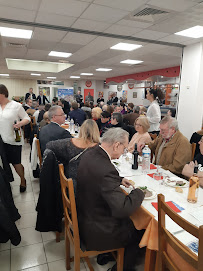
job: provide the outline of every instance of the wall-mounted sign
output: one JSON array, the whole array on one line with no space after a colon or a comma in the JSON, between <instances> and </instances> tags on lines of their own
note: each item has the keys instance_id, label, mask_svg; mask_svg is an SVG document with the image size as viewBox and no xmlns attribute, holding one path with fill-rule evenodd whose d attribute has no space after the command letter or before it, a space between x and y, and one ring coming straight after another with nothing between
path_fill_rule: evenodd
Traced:
<instances>
[{"instance_id":1,"label":"wall-mounted sign","mask_svg":"<svg viewBox=\"0 0 203 271\"><path fill-rule=\"evenodd\" d=\"M122 85L117 85L117 90L120 92L122 89Z\"/></svg>"},{"instance_id":2,"label":"wall-mounted sign","mask_svg":"<svg viewBox=\"0 0 203 271\"><path fill-rule=\"evenodd\" d=\"M91 87L92 86L92 82L89 80L87 80L85 84L87 88L88 87Z\"/></svg>"},{"instance_id":3,"label":"wall-mounted sign","mask_svg":"<svg viewBox=\"0 0 203 271\"><path fill-rule=\"evenodd\" d=\"M74 97L74 92L73 88L69 88L71 89L58 89L58 98L62 98L66 100L67 101L73 101Z\"/></svg>"},{"instance_id":4,"label":"wall-mounted sign","mask_svg":"<svg viewBox=\"0 0 203 271\"><path fill-rule=\"evenodd\" d=\"M133 83L129 83L128 86L129 89L133 89L134 88L134 84Z\"/></svg>"},{"instance_id":5,"label":"wall-mounted sign","mask_svg":"<svg viewBox=\"0 0 203 271\"><path fill-rule=\"evenodd\" d=\"M137 98L137 92L133 92L133 98Z\"/></svg>"}]
</instances>

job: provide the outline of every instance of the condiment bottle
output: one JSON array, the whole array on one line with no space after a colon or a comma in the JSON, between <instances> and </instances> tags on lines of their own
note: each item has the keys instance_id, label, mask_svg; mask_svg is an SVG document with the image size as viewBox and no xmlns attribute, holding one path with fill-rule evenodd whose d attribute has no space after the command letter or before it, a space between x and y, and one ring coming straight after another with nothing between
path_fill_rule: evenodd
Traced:
<instances>
[{"instance_id":1,"label":"condiment bottle","mask_svg":"<svg viewBox=\"0 0 203 271\"><path fill-rule=\"evenodd\" d=\"M189 180L189 185L188 196L187 198L188 202L192 203L196 203L197 202L199 187L199 179L195 173Z\"/></svg>"}]
</instances>

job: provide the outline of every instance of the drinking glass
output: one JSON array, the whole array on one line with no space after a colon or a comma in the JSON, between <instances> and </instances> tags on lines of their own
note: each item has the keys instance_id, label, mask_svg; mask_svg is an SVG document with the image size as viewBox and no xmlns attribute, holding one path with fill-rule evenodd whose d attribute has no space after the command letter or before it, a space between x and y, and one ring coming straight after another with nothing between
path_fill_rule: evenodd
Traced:
<instances>
[{"instance_id":1,"label":"drinking glass","mask_svg":"<svg viewBox=\"0 0 203 271\"><path fill-rule=\"evenodd\" d=\"M161 166L157 165L156 168L157 166L157 171L155 172L153 176L155 180L160 181L162 181L162 174L160 170L161 168Z\"/></svg>"}]
</instances>

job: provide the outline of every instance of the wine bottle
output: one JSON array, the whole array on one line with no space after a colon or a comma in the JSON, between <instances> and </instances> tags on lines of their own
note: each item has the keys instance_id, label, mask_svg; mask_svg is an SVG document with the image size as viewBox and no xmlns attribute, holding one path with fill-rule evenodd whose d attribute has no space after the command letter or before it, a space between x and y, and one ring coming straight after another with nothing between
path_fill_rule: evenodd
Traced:
<instances>
[{"instance_id":1,"label":"wine bottle","mask_svg":"<svg viewBox=\"0 0 203 271\"><path fill-rule=\"evenodd\" d=\"M135 144L135 147L133 153L133 157L134 159L133 160L132 169L136 169L134 170L138 169L138 157L137 144Z\"/></svg>"},{"instance_id":2,"label":"wine bottle","mask_svg":"<svg viewBox=\"0 0 203 271\"><path fill-rule=\"evenodd\" d=\"M15 136L15 142L20 142L21 141L21 137L19 133L19 129L18 128L14 128ZM14 121L14 124L17 124L17 121Z\"/></svg>"}]
</instances>

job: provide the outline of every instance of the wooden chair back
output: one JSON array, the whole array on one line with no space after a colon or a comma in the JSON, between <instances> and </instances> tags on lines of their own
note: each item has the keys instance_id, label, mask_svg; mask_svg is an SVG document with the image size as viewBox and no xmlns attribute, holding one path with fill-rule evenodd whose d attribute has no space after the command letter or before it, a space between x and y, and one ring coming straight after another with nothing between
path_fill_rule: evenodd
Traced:
<instances>
[{"instance_id":1,"label":"wooden chair back","mask_svg":"<svg viewBox=\"0 0 203 271\"><path fill-rule=\"evenodd\" d=\"M156 139L157 135L158 134L149 133L149 134L152 139L152 140Z\"/></svg>"},{"instance_id":2,"label":"wooden chair back","mask_svg":"<svg viewBox=\"0 0 203 271\"><path fill-rule=\"evenodd\" d=\"M90 270L90 271L94 271L94 270L89 260L89 256L95 256L102 253L117 251L117 270L122 271L123 269L124 248L117 249L104 251L85 251L81 250L80 245L80 240L77 215L75 199L73 183L72 179L67 179L64 174L64 168L62 164L59 165L59 170L61 186L62 195L64 211L65 225L65 230L66 252L66 269L70 271L70 262L74 260L74 271L80 271L80 258L84 258ZM74 257L70 258L70 241L74 247Z\"/></svg>"},{"instance_id":3,"label":"wooden chair back","mask_svg":"<svg viewBox=\"0 0 203 271\"><path fill-rule=\"evenodd\" d=\"M191 145L192 149L192 154L191 161L193 161L195 154L196 147L196 143L193 142Z\"/></svg>"},{"instance_id":4,"label":"wooden chair back","mask_svg":"<svg viewBox=\"0 0 203 271\"><path fill-rule=\"evenodd\" d=\"M42 157L40 145L39 139L37 138L37 134L34 135L34 136L36 139L37 149L37 153L39 160L39 166L41 170L42 164Z\"/></svg>"},{"instance_id":5,"label":"wooden chair back","mask_svg":"<svg viewBox=\"0 0 203 271\"><path fill-rule=\"evenodd\" d=\"M33 126L36 125L36 121L35 116L30 116L31 122L30 120L31 131L33 131Z\"/></svg>"},{"instance_id":6,"label":"wooden chair back","mask_svg":"<svg viewBox=\"0 0 203 271\"><path fill-rule=\"evenodd\" d=\"M167 252L167 244L185 261L193 268L198 271L203 270L203 225L198 228L174 212L165 202L165 198L162 194L158 194L158 236L159 241L158 262L158 270L161 271L167 270L174 271L179 271L178 263L173 261L169 256ZM199 239L199 247L198 256L194 253L186 246L182 243L173 235L165 228L165 215L168 215L172 220L186 231L194 236Z\"/></svg>"}]
</instances>

